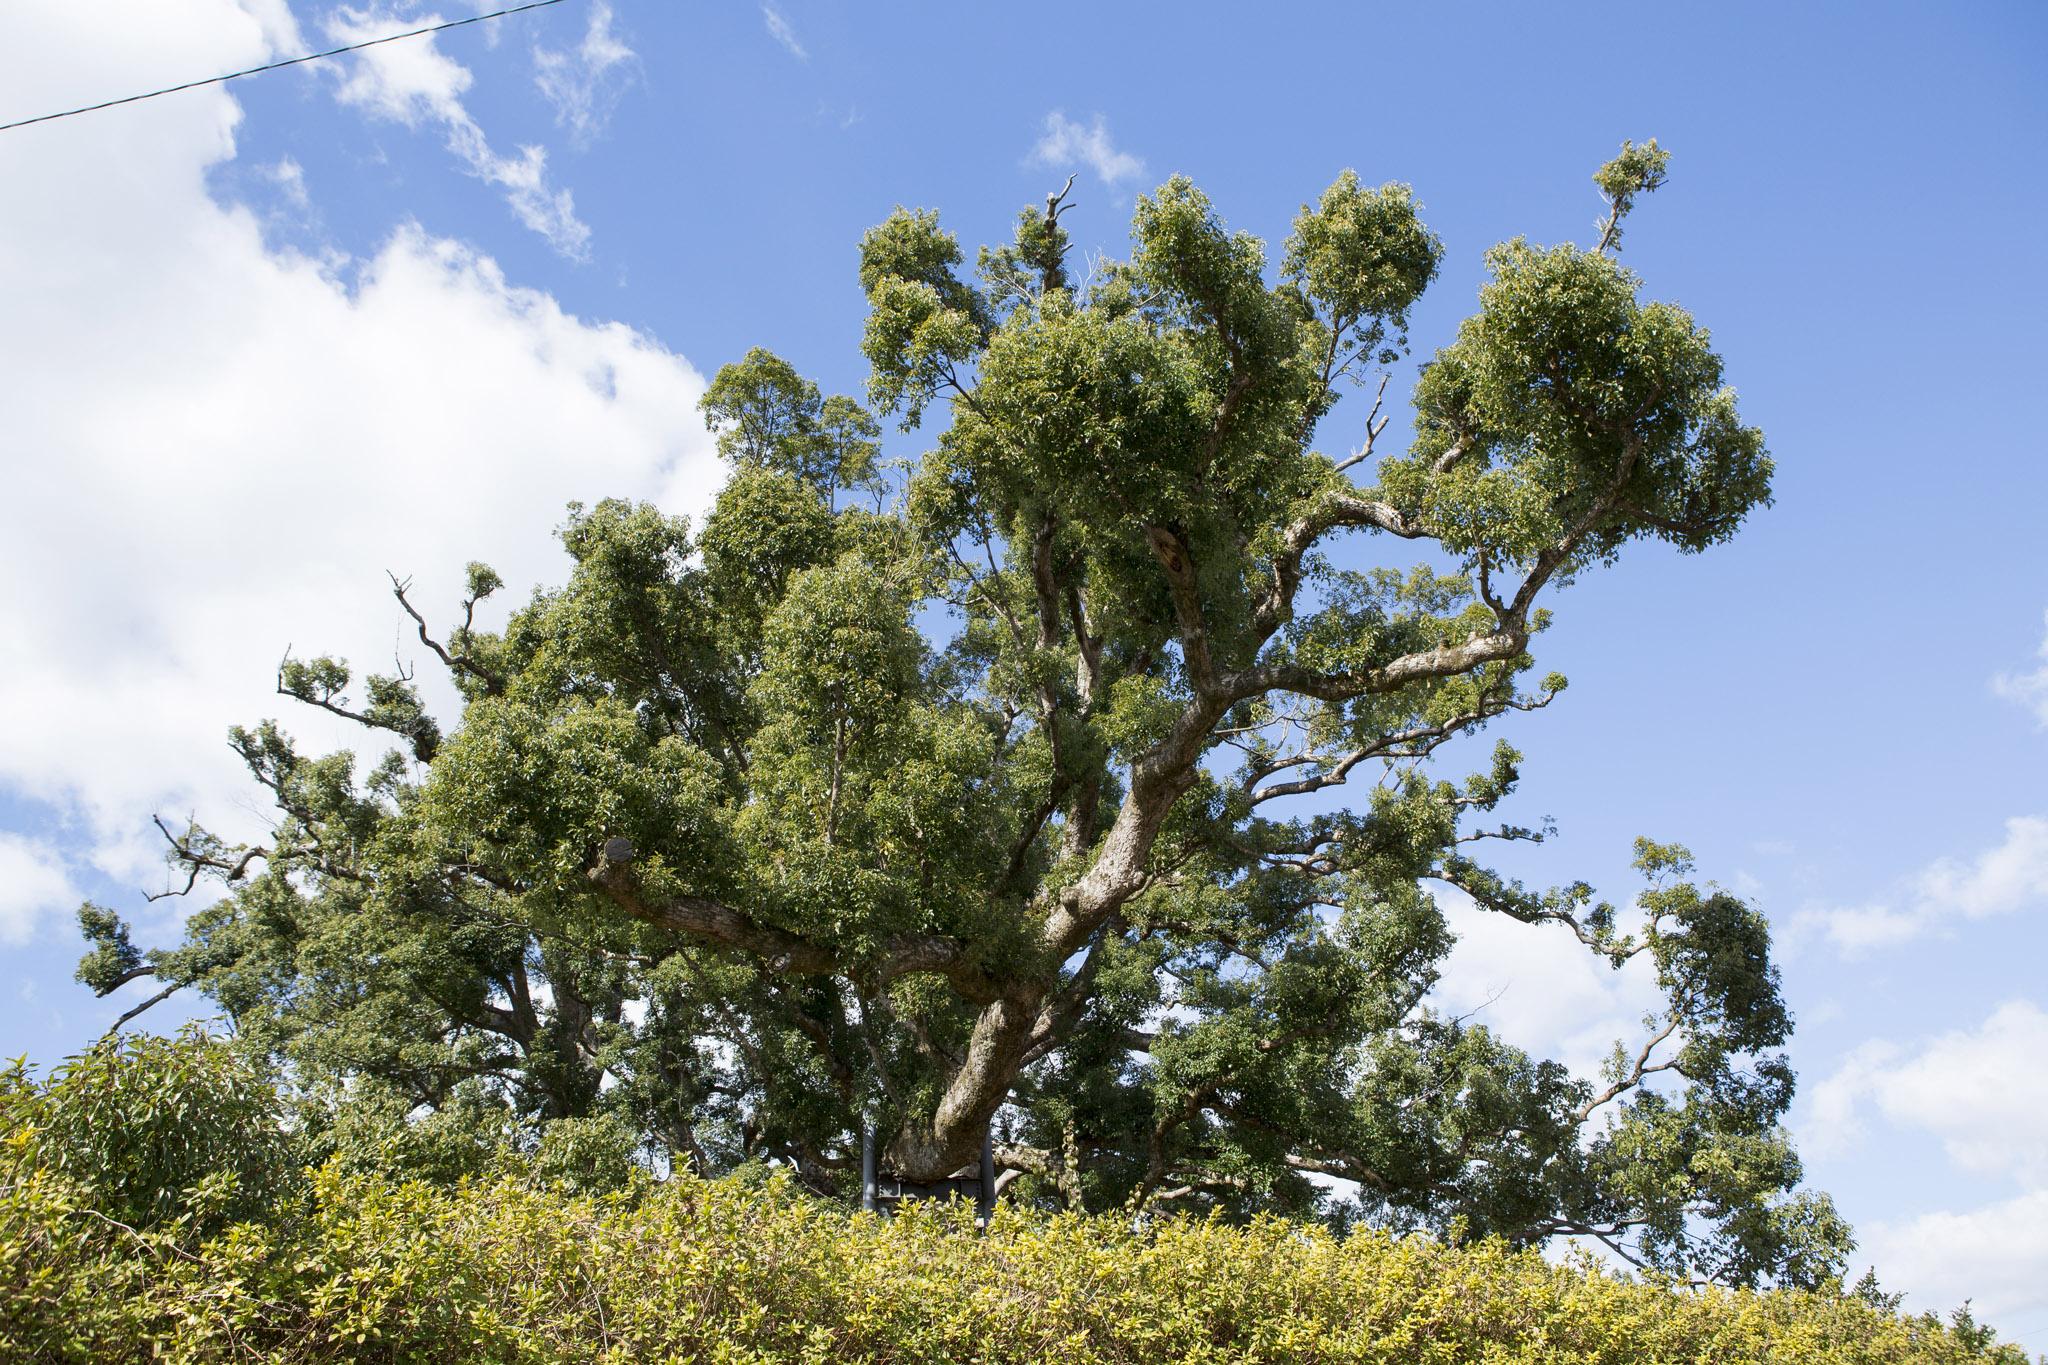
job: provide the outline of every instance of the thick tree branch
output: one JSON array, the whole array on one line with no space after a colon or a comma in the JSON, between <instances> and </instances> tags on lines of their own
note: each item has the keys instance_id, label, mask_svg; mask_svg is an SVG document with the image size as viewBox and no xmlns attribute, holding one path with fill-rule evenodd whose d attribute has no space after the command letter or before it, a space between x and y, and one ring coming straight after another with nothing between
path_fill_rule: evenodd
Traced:
<instances>
[{"instance_id":1,"label":"thick tree branch","mask_svg":"<svg viewBox=\"0 0 2048 1365\"><path fill-rule=\"evenodd\" d=\"M95 997L103 998L130 982L157 974L159 969L155 963L144 963L128 969L111 980L93 988Z\"/></svg>"},{"instance_id":2,"label":"thick tree branch","mask_svg":"<svg viewBox=\"0 0 2048 1365\"><path fill-rule=\"evenodd\" d=\"M1341 756L1325 771L1293 781L1270 784L1251 791L1250 800L1254 807L1282 797L1307 794L1344 783L1356 765L1373 758L1405 759L1422 758L1465 729L1511 710L1537 710L1549 704L1554 695L1545 693L1542 697L1520 700L1503 696L1483 700L1482 706L1433 725L1415 727L1380 737ZM1254 772L1249 781L1297 766L1331 761L1327 755L1305 753L1276 761Z\"/></svg>"},{"instance_id":3,"label":"thick tree branch","mask_svg":"<svg viewBox=\"0 0 2048 1365\"><path fill-rule=\"evenodd\" d=\"M1041 521L1034 534L1030 564L1036 596L1039 622L1038 648L1053 649L1059 642L1061 607L1060 592L1054 571L1052 552L1057 526L1052 516L1048 513Z\"/></svg>"},{"instance_id":4,"label":"thick tree branch","mask_svg":"<svg viewBox=\"0 0 2048 1365\"><path fill-rule=\"evenodd\" d=\"M1639 1086L1651 1074L1679 1069L1681 1063L1675 1057L1655 1064L1649 1061L1656 1049L1676 1033L1682 1020L1682 1012L1674 1008L1664 1027L1649 1038L1636 1055L1623 1075L1581 1106L1575 1116L1578 1124L1584 1124L1593 1112Z\"/></svg>"},{"instance_id":5,"label":"thick tree branch","mask_svg":"<svg viewBox=\"0 0 2048 1365\"><path fill-rule=\"evenodd\" d=\"M589 880L617 906L635 918L700 943L740 950L766 960L775 970L797 974L830 974L839 970L838 958L824 947L787 931L759 924L737 910L713 900L691 895L677 895L655 902L643 897L629 868L635 854L630 841L616 837L606 842L588 873Z\"/></svg>"},{"instance_id":6,"label":"thick tree branch","mask_svg":"<svg viewBox=\"0 0 2048 1365\"><path fill-rule=\"evenodd\" d=\"M1200 693L1212 691L1215 685L1215 665L1211 654L1208 630L1202 607L1198 575L1183 538L1173 528L1156 525L1147 528L1148 543L1167 580L1175 609L1183 655L1191 685Z\"/></svg>"},{"instance_id":7,"label":"thick tree branch","mask_svg":"<svg viewBox=\"0 0 2048 1365\"><path fill-rule=\"evenodd\" d=\"M1112 915L1097 931L1081 964L1068 982L1046 1000L1034 1024L1025 1055L1025 1066L1054 1050L1067 1037L1093 997L1093 986L1109 944L1119 939L1124 925L1120 918Z\"/></svg>"},{"instance_id":8,"label":"thick tree branch","mask_svg":"<svg viewBox=\"0 0 2048 1365\"><path fill-rule=\"evenodd\" d=\"M643 896L630 869L634 854L629 840L614 838L605 842L587 876L613 903L633 917L702 944L738 950L759 958L773 971L797 975L845 975L856 966L828 947L786 930L760 924L741 911L709 898L685 894L654 901ZM944 974L965 999L977 1003L995 998L999 985L971 960L966 946L945 937L896 939L872 970L878 984L914 973Z\"/></svg>"},{"instance_id":9,"label":"thick tree branch","mask_svg":"<svg viewBox=\"0 0 2048 1365\"><path fill-rule=\"evenodd\" d=\"M1333 491L1317 497L1308 509L1285 528L1268 573L1268 587L1254 609L1253 626L1255 638L1262 643L1290 619L1301 582L1303 559L1314 545L1331 531L1344 528L1373 528L1404 539L1420 539L1430 536L1429 531L1389 504Z\"/></svg>"},{"instance_id":10,"label":"thick tree branch","mask_svg":"<svg viewBox=\"0 0 2048 1365\"><path fill-rule=\"evenodd\" d=\"M1357 672L1321 672L1282 662L1263 664L1228 679L1228 690L1241 698L1279 690L1328 702L1344 701L1368 694L1390 692L1417 682L1455 676L1486 664L1515 658L1527 648L1528 631L1520 626L1470 638L1464 642L1413 652L1373 669Z\"/></svg>"}]
</instances>

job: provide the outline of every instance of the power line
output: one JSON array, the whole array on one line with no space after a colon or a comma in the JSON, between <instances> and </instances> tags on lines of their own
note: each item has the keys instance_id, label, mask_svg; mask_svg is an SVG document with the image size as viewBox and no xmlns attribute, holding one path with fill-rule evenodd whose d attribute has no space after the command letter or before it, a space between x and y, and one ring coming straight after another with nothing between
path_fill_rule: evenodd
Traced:
<instances>
[{"instance_id":1,"label":"power line","mask_svg":"<svg viewBox=\"0 0 2048 1365\"><path fill-rule=\"evenodd\" d=\"M233 72L73 109L47 114L0 125L0 132L140 101L377 46L559 4L564 0L531 0L525 3L493 12L440 23Z\"/></svg>"}]
</instances>

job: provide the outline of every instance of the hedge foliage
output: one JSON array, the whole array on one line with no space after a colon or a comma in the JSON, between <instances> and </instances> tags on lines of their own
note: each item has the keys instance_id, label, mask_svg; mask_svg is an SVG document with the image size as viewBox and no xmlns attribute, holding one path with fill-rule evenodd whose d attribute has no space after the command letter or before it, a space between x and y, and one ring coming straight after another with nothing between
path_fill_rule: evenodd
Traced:
<instances>
[{"instance_id":1,"label":"hedge foliage","mask_svg":"<svg viewBox=\"0 0 2048 1365\"><path fill-rule=\"evenodd\" d=\"M0 1081L0 1360L36 1361L521 1362L1061 1362L1666 1362L2014 1362L2026 1357L1968 1321L1901 1316L1857 1294L1678 1289L1486 1244L1459 1246L1368 1231L1345 1236L1273 1218L1249 1224L1040 1215L1005 1208L982 1234L967 1207L924 1205L885 1221L820 1201L771 1176L716 1181L629 1173L620 1189L583 1193L545 1160L506 1155L485 1175L443 1185L330 1163L289 1179L242 1151L228 1167L177 1173L190 1184L162 1200L139 1200L123 1152L161 1163L162 1151L118 1143L81 1162L74 1149L96 1140L64 1125L81 1091L116 1089L120 1065L83 1059L42 1087L16 1069ZM167 1104L183 1103L199 1149L210 1152L208 1095L231 1112L243 1091L189 1066ZM261 1218L236 1222L253 1180L266 1182ZM147 1209L147 1226L114 1214Z\"/></svg>"}]
</instances>

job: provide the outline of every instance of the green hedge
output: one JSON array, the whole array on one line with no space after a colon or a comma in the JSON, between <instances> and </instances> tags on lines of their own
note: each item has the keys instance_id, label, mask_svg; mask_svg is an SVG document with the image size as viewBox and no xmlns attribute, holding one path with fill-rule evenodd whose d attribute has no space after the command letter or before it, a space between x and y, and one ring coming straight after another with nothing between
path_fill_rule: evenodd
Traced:
<instances>
[{"instance_id":1,"label":"green hedge","mask_svg":"<svg viewBox=\"0 0 2048 1365\"><path fill-rule=\"evenodd\" d=\"M259 1069L236 1050L198 1035L108 1041L38 1080L22 1063L0 1070L0 1361L9 1362L585 1362L1226 1362L1778 1362L2026 1362L1967 1318L1899 1317L1876 1295L1685 1290L1506 1250L1266 1221L1251 1224L1049 1216L1005 1208L983 1234L966 1207L924 1205L885 1222L802 1194L778 1177L655 1181L628 1161L620 1138L599 1122L552 1127L533 1152L456 1163L483 1175L402 1177L411 1130L336 1144L277 1117L278 1099ZM332 1155L310 1172L298 1163L322 1145Z\"/></svg>"},{"instance_id":2,"label":"green hedge","mask_svg":"<svg viewBox=\"0 0 2048 1365\"><path fill-rule=\"evenodd\" d=\"M1969 1325L1894 1316L1854 1296L1675 1290L1489 1246L1450 1248L1426 1238L1344 1237L1275 1220L1249 1226L1171 1220L1139 1232L1114 1219L1004 1213L980 1236L964 1210L933 1208L882 1221L817 1202L778 1182L678 1180L585 1198L508 1174L451 1188L322 1169L271 1222L232 1224L203 1236L123 1227L87 1209L74 1182L36 1163L15 1161L0 1192L0 1359L48 1361L765 1362L797 1361L1154 1362L1896 1362L2025 1361ZM19 1158L33 1139L19 1131L5 1140Z\"/></svg>"}]
</instances>

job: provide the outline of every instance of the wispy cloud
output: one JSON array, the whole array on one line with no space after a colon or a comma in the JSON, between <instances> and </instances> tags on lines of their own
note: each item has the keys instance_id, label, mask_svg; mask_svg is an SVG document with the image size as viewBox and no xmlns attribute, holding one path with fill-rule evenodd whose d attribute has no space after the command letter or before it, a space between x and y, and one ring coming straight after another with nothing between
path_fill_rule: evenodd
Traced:
<instances>
[{"instance_id":1,"label":"wispy cloud","mask_svg":"<svg viewBox=\"0 0 2048 1365\"><path fill-rule=\"evenodd\" d=\"M785 16L772 3L764 3L761 7L765 24L770 35L796 58L801 61L808 61L808 55Z\"/></svg>"},{"instance_id":2,"label":"wispy cloud","mask_svg":"<svg viewBox=\"0 0 2048 1365\"><path fill-rule=\"evenodd\" d=\"M1938 1135L1951 1159L1963 1170L1985 1175L2014 1177L2033 1187L2048 1189L2048 1072L2037 1061L2048 1049L2048 1014L2029 1000L2014 1000L1997 1007L1976 1030L1959 1030L1928 1039L1914 1052L1884 1039L1869 1041L1850 1053L1837 1070L1814 1087L1812 1109L1816 1133L1810 1144L1818 1155L1831 1155L1854 1147L1862 1138L1862 1110L1873 1104L1892 1124Z\"/></svg>"},{"instance_id":3,"label":"wispy cloud","mask_svg":"<svg viewBox=\"0 0 2048 1365\"><path fill-rule=\"evenodd\" d=\"M1031 151L1027 164L1055 169L1069 169L1077 162L1087 166L1106 187L1140 175L1145 168L1142 159L1114 147L1103 115L1096 115L1092 125L1086 126L1069 119L1059 110L1047 115L1044 134Z\"/></svg>"},{"instance_id":4,"label":"wispy cloud","mask_svg":"<svg viewBox=\"0 0 2048 1365\"><path fill-rule=\"evenodd\" d=\"M258 167L257 173L276 186L283 199L293 208L302 213L309 211L311 206L303 169L293 157L286 156L273 163Z\"/></svg>"},{"instance_id":5,"label":"wispy cloud","mask_svg":"<svg viewBox=\"0 0 2048 1365\"><path fill-rule=\"evenodd\" d=\"M1939 860L1923 873L1918 885L1922 905L1935 912L1953 912L1972 919L2010 912L2033 903L2048 902L2048 818L2022 817L2006 821L2006 840L1968 864L1954 859Z\"/></svg>"},{"instance_id":6,"label":"wispy cloud","mask_svg":"<svg viewBox=\"0 0 2048 1365\"><path fill-rule=\"evenodd\" d=\"M1992 684L1995 694L2026 706L2033 710L2042 728L2048 728L2048 634L2044 634L2044 638L2036 656L2041 660L2040 667L2031 672L2000 673L1993 678ZM2044 614L2044 620L2048 620L2048 614Z\"/></svg>"},{"instance_id":7,"label":"wispy cloud","mask_svg":"<svg viewBox=\"0 0 2048 1365\"><path fill-rule=\"evenodd\" d=\"M1864 906L1808 908L1795 917L1795 927L1822 935L1850 955L1902 944L1957 921L1978 920L2048 903L2048 817L2028 816L2007 820L2004 841L1968 861L1945 857L1925 867L1900 895Z\"/></svg>"},{"instance_id":8,"label":"wispy cloud","mask_svg":"<svg viewBox=\"0 0 2048 1365\"><path fill-rule=\"evenodd\" d=\"M343 79L338 98L373 115L414 127L430 122L443 128L447 147L473 176L501 188L514 213L524 225L544 237L557 252L574 260L587 259L590 230L575 214L571 192L549 184L544 147L522 145L515 156L498 154L461 100L474 79L469 70L440 51L431 37L368 49L359 55ZM391 31L396 16L380 11L342 10L325 22L326 33L334 42L359 42Z\"/></svg>"},{"instance_id":9,"label":"wispy cloud","mask_svg":"<svg viewBox=\"0 0 2048 1365\"><path fill-rule=\"evenodd\" d=\"M1919 1308L1945 1308L1971 1296L1979 1309L1997 1316L2037 1305L2043 1264L2048 1264L2048 1073L2038 1062L2048 1047L2048 1013L2029 1000L2002 1003L1976 1028L1951 1031L1907 1047L1883 1038L1862 1044L1814 1088L1801 1146L1810 1157L1825 1160L1843 1157L1865 1144L1873 1111L1895 1131L1918 1132L1937 1138L1955 1169L2021 1190L2017 1196L1973 1208L1936 1210L1905 1221L1859 1226L1861 1248L1890 1288L1908 1288Z\"/></svg>"},{"instance_id":10,"label":"wispy cloud","mask_svg":"<svg viewBox=\"0 0 2048 1365\"><path fill-rule=\"evenodd\" d=\"M41 919L76 907L80 898L56 850L46 843L0 829L0 942L19 943L28 940Z\"/></svg>"},{"instance_id":11,"label":"wispy cloud","mask_svg":"<svg viewBox=\"0 0 2048 1365\"><path fill-rule=\"evenodd\" d=\"M613 10L600 0L591 9L586 32L577 47L558 51L535 46L536 85L554 109L558 124L568 129L579 145L600 134L633 70L635 52L612 31Z\"/></svg>"}]
</instances>

